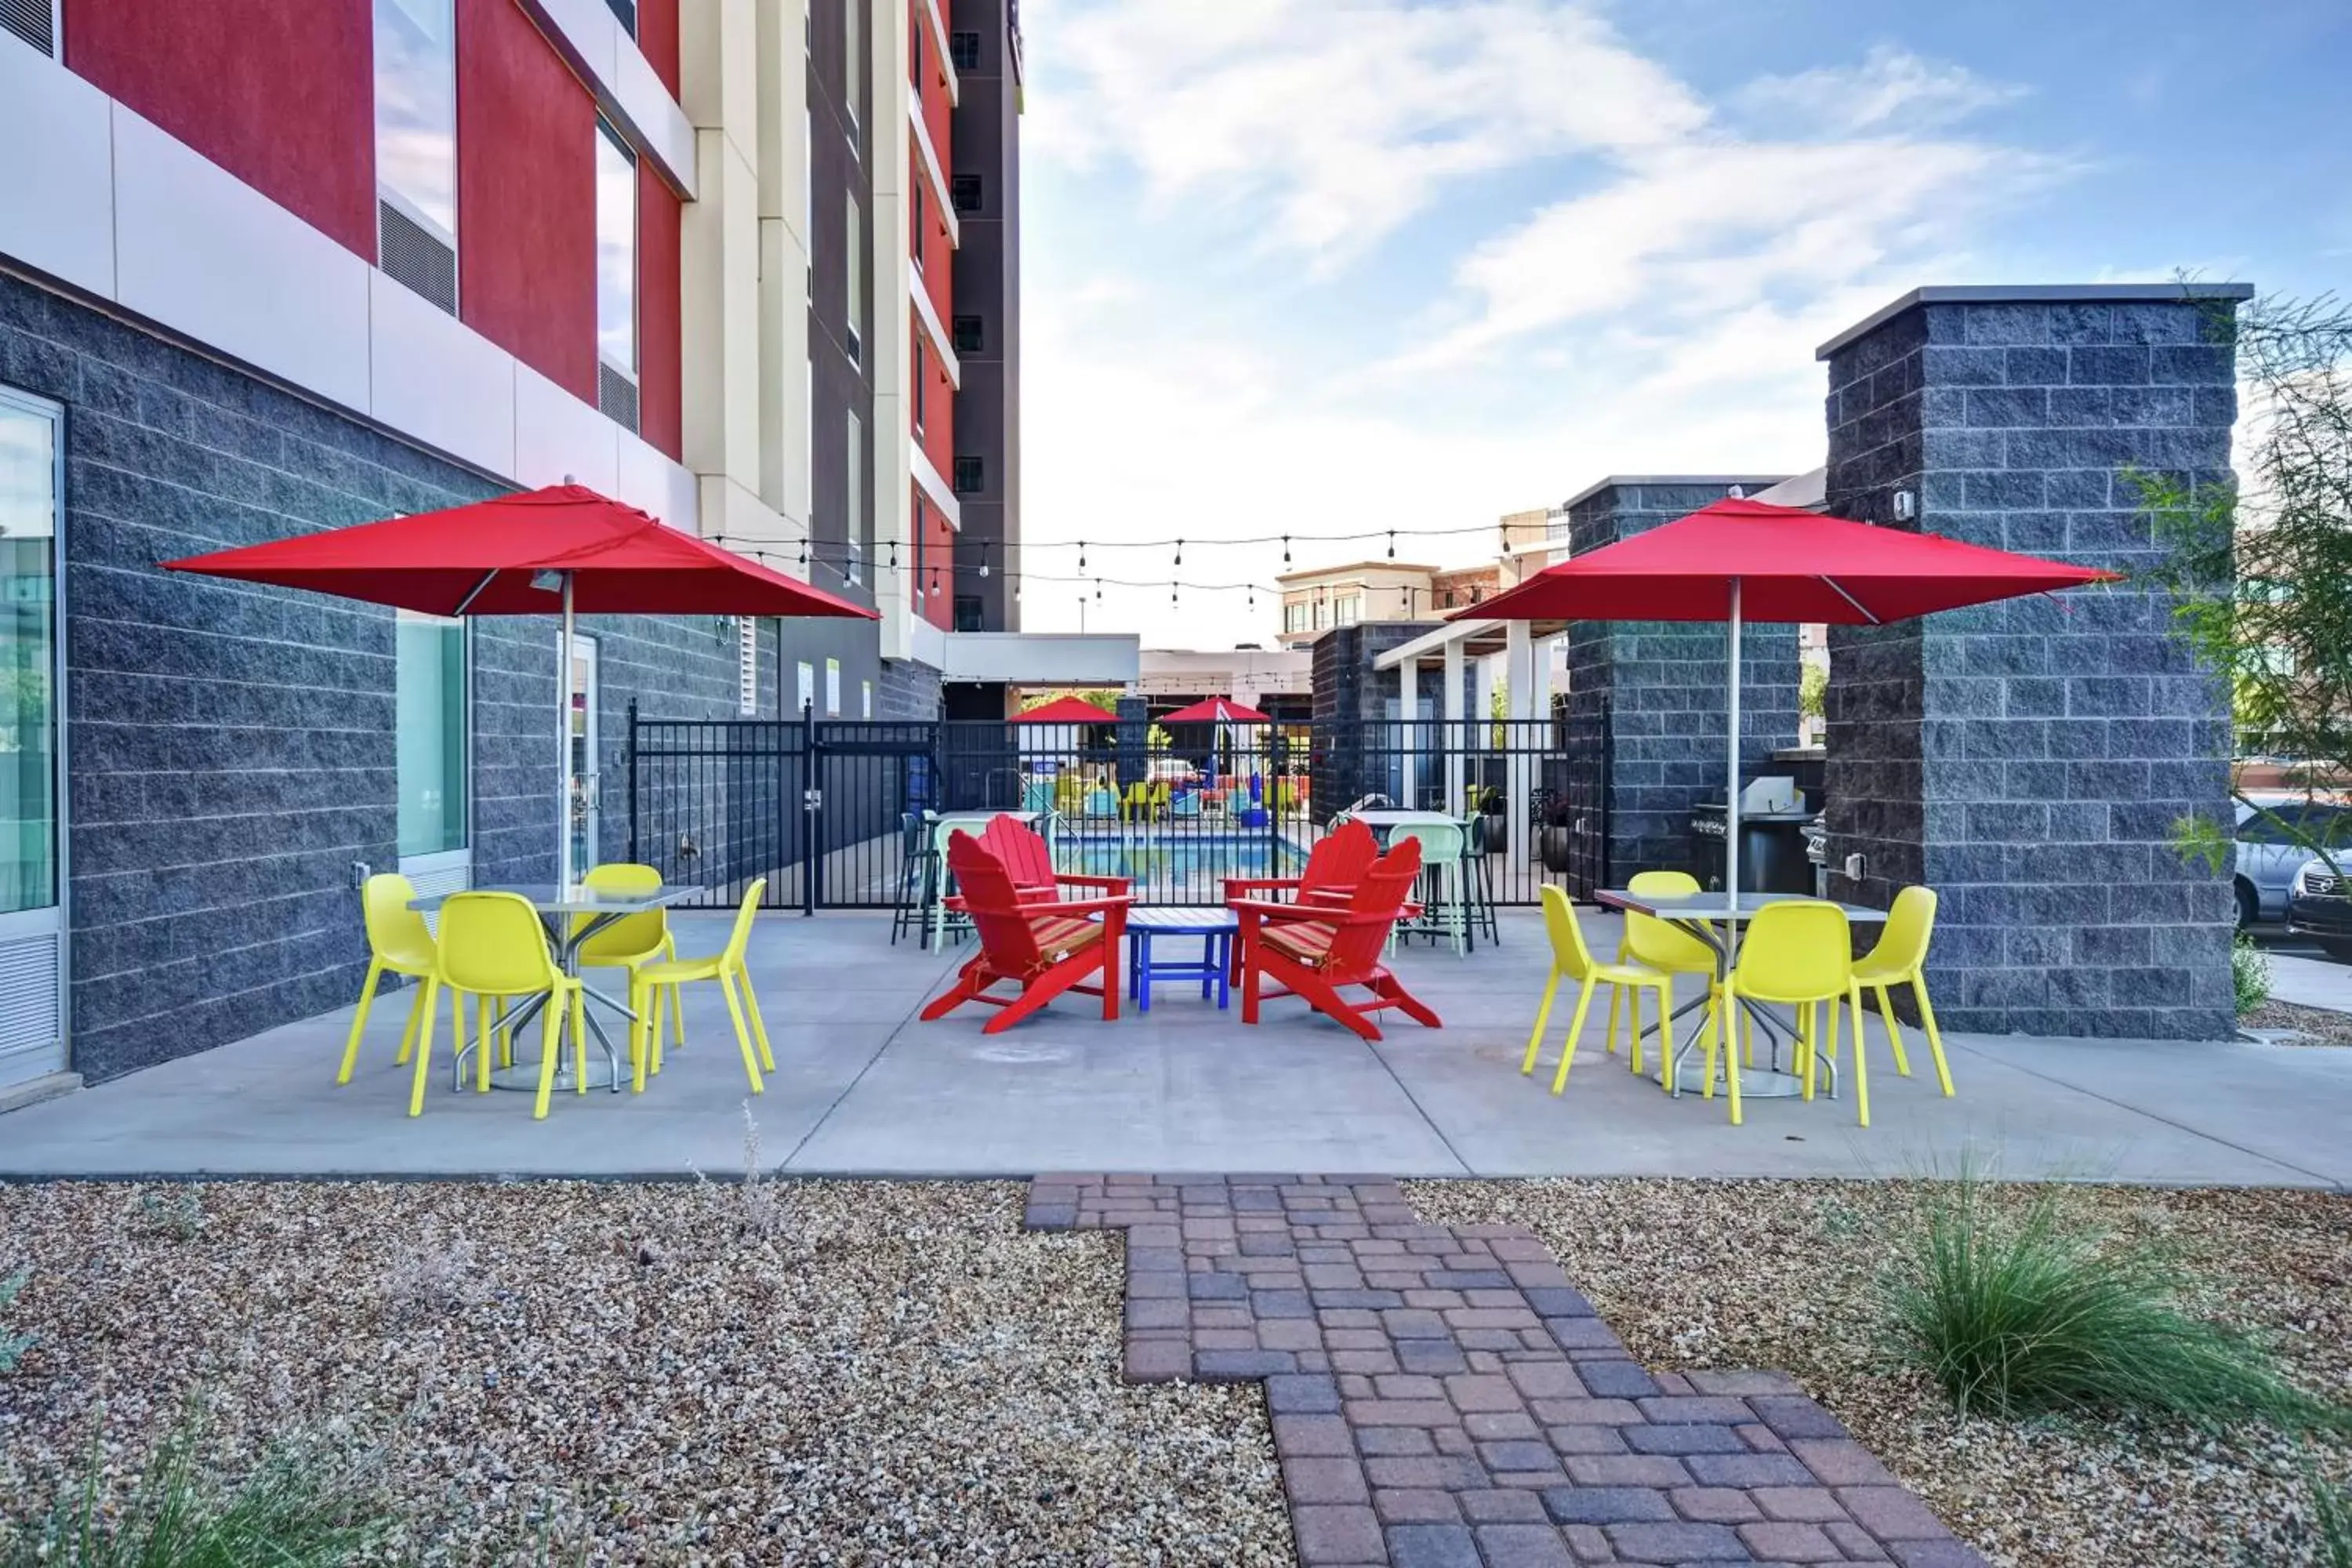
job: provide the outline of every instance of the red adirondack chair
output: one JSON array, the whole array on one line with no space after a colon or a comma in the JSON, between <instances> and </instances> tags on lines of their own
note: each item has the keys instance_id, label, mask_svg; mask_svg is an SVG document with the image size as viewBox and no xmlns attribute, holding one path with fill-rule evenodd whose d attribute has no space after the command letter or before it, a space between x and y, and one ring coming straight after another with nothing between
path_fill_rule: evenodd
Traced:
<instances>
[{"instance_id":1,"label":"red adirondack chair","mask_svg":"<svg viewBox=\"0 0 2352 1568\"><path fill-rule=\"evenodd\" d=\"M1059 898L1058 880L1046 841L1028 826L1009 815L992 817L979 837L978 843L1001 862L1023 901Z\"/></svg>"},{"instance_id":2,"label":"red adirondack chair","mask_svg":"<svg viewBox=\"0 0 2352 1568\"><path fill-rule=\"evenodd\" d=\"M1228 904L1252 897L1252 893L1290 891L1297 902L1344 905L1352 895L1358 880L1379 857L1379 846L1370 827L1352 817L1314 844L1298 878L1223 879L1224 895Z\"/></svg>"},{"instance_id":3,"label":"red adirondack chair","mask_svg":"<svg viewBox=\"0 0 2352 1568\"><path fill-rule=\"evenodd\" d=\"M1229 905L1239 914L1244 1024L1255 1025L1262 998L1294 994L1370 1042L1383 1037L1370 1015L1382 1008L1396 1007L1429 1028L1442 1026L1438 1016L1406 991L1381 961L1389 932L1403 911L1420 865L1419 841L1407 837L1363 873L1345 908L1239 900ZM1370 989L1370 1000L1352 1001L1341 995L1341 987ZM1266 993L1267 981L1283 988Z\"/></svg>"},{"instance_id":4,"label":"red adirondack chair","mask_svg":"<svg viewBox=\"0 0 2352 1568\"><path fill-rule=\"evenodd\" d=\"M920 1018L932 1022L971 1000L1001 1008L982 1032L999 1033L1067 991L1102 997L1105 1020L1118 1018L1119 986L1117 958L1123 949L1125 912L1131 901L1128 879L1060 874L1047 893L1024 899L1003 862L970 835L958 829L950 837L946 859L961 890L949 905L971 917L982 951L961 968L955 985L924 1008ZM1059 898L1061 883L1108 889L1104 896L1081 900ZM1016 996L987 995L992 987L1007 981L1020 988ZM1096 984L1080 984L1093 975Z\"/></svg>"}]
</instances>

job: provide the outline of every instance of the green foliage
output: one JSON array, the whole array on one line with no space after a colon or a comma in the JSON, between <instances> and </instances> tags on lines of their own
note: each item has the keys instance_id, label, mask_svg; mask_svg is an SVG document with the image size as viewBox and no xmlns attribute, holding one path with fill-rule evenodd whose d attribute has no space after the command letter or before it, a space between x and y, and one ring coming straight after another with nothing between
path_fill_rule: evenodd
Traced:
<instances>
[{"instance_id":1,"label":"green foliage","mask_svg":"<svg viewBox=\"0 0 2352 1568\"><path fill-rule=\"evenodd\" d=\"M1116 690L1095 689L1066 689L1033 693L1023 701L1021 711L1026 712L1066 698L1073 698L1102 709L1108 717L1116 717L1116 705L1120 693Z\"/></svg>"},{"instance_id":2,"label":"green foliage","mask_svg":"<svg viewBox=\"0 0 2352 1568\"><path fill-rule=\"evenodd\" d=\"M2325 1568L2352 1568L2352 1495L2317 1472L2306 1457L2304 1467L2306 1484L2311 1495L2313 1519Z\"/></svg>"},{"instance_id":3,"label":"green foliage","mask_svg":"<svg viewBox=\"0 0 2352 1568\"><path fill-rule=\"evenodd\" d=\"M0 1568L329 1568L380 1559L376 1552L388 1521L376 1497L334 1475L321 1462L286 1445L275 1448L238 1485L222 1487L198 1472L196 1461L205 1436L200 1415L194 1409L159 1447L129 1501L118 1510L102 1496L105 1458L94 1440L79 1489L60 1499L44 1527L0 1545Z\"/></svg>"},{"instance_id":4,"label":"green foliage","mask_svg":"<svg viewBox=\"0 0 2352 1568\"><path fill-rule=\"evenodd\" d=\"M2168 1262L2144 1250L2108 1245L2105 1237L2065 1218L2056 1191L2044 1189L2011 1213L2001 1210L1981 1181L1966 1173L1923 1196L1919 1225L1902 1244L1884 1287L1887 1329L1898 1359L1925 1372L1945 1390L1959 1414L2000 1417L2112 1410L2173 1415L2208 1426L2250 1417L2296 1429L2345 1426L2347 1413L2299 1393L2280 1378L2256 1344L2229 1328L2189 1315L2178 1307Z\"/></svg>"},{"instance_id":5,"label":"green foliage","mask_svg":"<svg viewBox=\"0 0 2352 1568\"><path fill-rule=\"evenodd\" d=\"M1826 692L1830 674L1826 666L1808 661L1801 666L1799 691L1799 710L1801 717L1817 720L1824 718Z\"/></svg>"},{"instance_id":6,"label":"green foliage","mask_svg":"<svg viewBox=\"0 0 2352 1568\"><path fill-rule=\"evenodd\" d=\"M2273 982L2272 967L2266 953L2246 931L2238 931L2233 938L2231 963L2236 1014L2242 1018L2263 1005L2270 997Z\"/></svg>"},{"instance_id":7,"label":"green foliage","mask_svg":"<svg viewBox=\"0 0 2352 1568\"><path fill-rule=\"evenodd\" d=\"M205 1217L197 1188L187 1185L168 1194L142 1190L138 1195L138 1214L141 1226L149 1233L184 1243L194 1240L205 1228Z\"/></svg>"},{"instance_id":8,"label":"green foliage","mask_svg":"<svg viewBox=\"0 0 2352 1568\"><path fill-rule=\"evenodd\" d=\"M0 1328L0 1375L13 1372L25 1353L37 1342L38 1336L29 1333L13 1333ZM0 1280L0 1312L10 1306L30 1279L31 1271L28 1266Z\"/></svg>"},{"instance_id":9,"label":"green foliage","mask_svg":"<svg viewBox=\"0 0 2352 1568\"><path fill-rule=\"evenodd\" d=\"M2324 296L2314 300L2266 300L2212 318L2210 335L2233 343L2247 402L2240 436L2244 489L2214 474L2135 470L2125 475L2149 516L2164 558L2143 579L2170 592L2177 630L2206 669L2230 687L2242 750L2302 759L2307 778L2352 780L2352 311ZM2333 845L2307 842L2297 824L2280 816L2284 832L2340 871ZM2176 831L2176 844L2192 858L2207 858L2210 839Z\"/></svg>"}]
</instances>

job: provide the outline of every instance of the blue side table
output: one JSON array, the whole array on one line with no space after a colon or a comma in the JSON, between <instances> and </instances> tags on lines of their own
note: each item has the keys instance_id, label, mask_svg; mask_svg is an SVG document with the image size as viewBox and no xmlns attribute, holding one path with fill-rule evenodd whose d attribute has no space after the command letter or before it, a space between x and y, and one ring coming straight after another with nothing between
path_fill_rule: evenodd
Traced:
<instances>
[{"instance_id":1,"label":"blue side table","mask_svg":"<svg viewBox=\"0 0 2352 1568\"><path fill-rule=\"evenodd\" d=\"M1217 1006L1223 1010L1229 1004L1229 969L1233 942L1238 931L1238 917L1225 908L1138 908L1127 912L1125 926L1129 941L1128 973L1129 995L1141 1012L1150 1012L1151 982L1155 978L1198 979L1202 1000L1209 1000L1213 986ZM1198 958L1155 959L1152 949L1154 936L1200 937L1204 944Z\"/></svg>"}]
</instances>

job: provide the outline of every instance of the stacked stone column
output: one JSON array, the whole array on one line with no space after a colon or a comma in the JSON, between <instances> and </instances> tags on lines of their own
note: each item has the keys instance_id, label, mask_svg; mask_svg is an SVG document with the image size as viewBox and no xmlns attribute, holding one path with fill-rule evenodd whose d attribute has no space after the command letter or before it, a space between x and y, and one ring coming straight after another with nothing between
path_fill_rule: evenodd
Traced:
<instances>
[{"instance_id":1,"label":"stacked stone column","mask_svg":"<svg viewBox=\"0 0 2352 1568\"><path fill-rule=\"evenodd\" d=\"M1941 900L1929 976L1940 1021L1951 1029L2131 1037L2226 1038L2232 1026L2229 946L2234 910L2227 879L2185 860L2168 842L2175 822L2192 814L2229 821L2230 698L2173 633L2168 598L2131 580L2113 586L1951 612L1883 628L1832 628L1828 722L1829 847L1833 895L1884 907L1901 885L1926 881ZM1832 514L2137 574L2160 558L2152 526L2129 477L2135 469L2178 475L2202 486L2227 481L2235 401L2229 326L2244 285L1920 289L1835 339L1821 352L1830 365L1828 506ZM1846 856L1859 853L1862 876L1843 875Z\"/></svg>"}]
</instances>

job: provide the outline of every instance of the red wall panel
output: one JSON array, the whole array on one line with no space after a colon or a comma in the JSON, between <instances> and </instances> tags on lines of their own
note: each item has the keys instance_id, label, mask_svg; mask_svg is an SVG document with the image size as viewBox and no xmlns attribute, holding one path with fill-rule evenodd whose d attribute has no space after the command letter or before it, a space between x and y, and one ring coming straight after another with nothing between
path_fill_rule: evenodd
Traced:
<instances>
[{"instance_id":1,"label":"red wall panel","mask_svg":"<svg viewBox=\"0 0 2352 1568\"><path fill-rule=\"evenodd\" d=\"M682 458L681 309L681 203L642 159L639 165L640 212L639 315L640 430L645 441L676 459Z\"/></svg>"},{"instance_id":2,"label":"red wall panel","mask_svg":"<svg viewBox=\"0 0 2352 1568\"><path fill-rule=\"evenodd\" d=\"M457 0L458 222L461 315L467 323L592 405L596 402L594 102L513 0Z\"/></svg>"},{"instance_id":3,"label":"red wall panel","mask_svg":"<svg viewBox=\"0 0 2352 1568\"><path fill-rule=\"evenodd\" d=\"M68 0L63 11L68 67L120 101L367 259L376 258L372 0Z\"/></svg>"},{"instance_id":4,"label":"red wall panel","mask_svg":"<svg viewBox=\"0 0 2352 1568\"><path fill-rule=\"evenodd\" d=\"M680 37L678 27L678 0L639 0L636 7L638 47L674 98L679 94Z\"/></svg>"}]
</instances>

